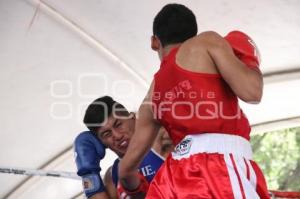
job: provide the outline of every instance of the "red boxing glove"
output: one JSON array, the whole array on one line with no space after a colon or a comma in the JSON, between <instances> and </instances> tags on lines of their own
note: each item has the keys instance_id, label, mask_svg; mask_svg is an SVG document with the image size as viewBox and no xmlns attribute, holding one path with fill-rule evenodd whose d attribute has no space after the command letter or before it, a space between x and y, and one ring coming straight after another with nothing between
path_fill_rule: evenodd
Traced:
<instances>
[{"instance_id":1,"label":"red boxing glove","mask_svg":"<svg viewBox=\"0 0 300 199\"><path fill-rule=\"evenodd\" d=\"M242 32L238 31L233 31L228 34L225 38L229 43L231 46L236 56L244 63L249 67L251 68L255 68L259 70L258 68L260 64L260 54L256 45L252 39L249 36Z\"/></svg>"},{"instance_id":2,"label":"red boxing glove","mask_svg":"<svg viewBox=\"0 0 300 199\"><path fill-rule=\"evenodd\" d=\"M140 180L140 185L134 190L130 190L132 191L125 189L119 182L117 188L119 199L123 199L138 198L144 198L148 190L149 186L149 184L145 177L142 174L138 173L138 176Z\"/></svg>"}]
</instances>

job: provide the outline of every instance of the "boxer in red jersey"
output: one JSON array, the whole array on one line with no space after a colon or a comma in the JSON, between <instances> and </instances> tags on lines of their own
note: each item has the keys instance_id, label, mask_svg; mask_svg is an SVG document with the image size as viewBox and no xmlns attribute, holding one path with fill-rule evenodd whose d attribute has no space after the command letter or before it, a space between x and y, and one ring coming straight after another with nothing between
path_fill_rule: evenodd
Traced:
<instances>
[{"instance_id":1,"label":"boxer in red jersey","mask_svg":"<svg viewBox=\"0 0 300 199\"><path fill-rule=\"evenodd\" d=\"M136 196L140 193L148 191L146 198L155 199L163 198L170 199L188 199L205 198L228 199L236 198L247 199L269 199L266 183L263 174L257 165L252 159L252 150L249 142L250 126L248 120L238 105L238 98L249 103L257 103L261 101L263 86L262 76L259 67L259 53L253 41L244 33L237 31L230 32L225 38L214 32L204 32L197 35L197 26L195 16L187 7L177 4L167 4L156 16L153 23L153 34L151 42L152 49L158 52L161 61L161 65L137 114L135 133L131 140L126 154L119 164L120 181L123 187L128 193ZM138 165L151 146L161 125L165 127L176 146L174 152L167 159L156 175L149 188L142 176L137 174Z\"/></svg>"}]
</instances>

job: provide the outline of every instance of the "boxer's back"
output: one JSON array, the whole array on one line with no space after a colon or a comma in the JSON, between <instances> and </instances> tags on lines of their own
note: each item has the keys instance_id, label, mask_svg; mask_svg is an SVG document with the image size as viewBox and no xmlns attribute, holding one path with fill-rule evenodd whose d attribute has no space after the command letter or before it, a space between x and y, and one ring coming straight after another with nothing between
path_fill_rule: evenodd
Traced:
<instances>
[{"instance_id":1,"label":"boxer's back","mask_svg":"<svg viewBox=\"0 0 300 199\"><path fill-rule=\"evenodd\" d=\"M156 117L167 130L175 145L188 134L211 133L220 133L236 135L249 139L250 128L248 120L239 107L237 97L222 77L217 71L215 63L207 50L214 41L215 33L210 32L206 32L188 40L182 44L179 48L173 48L169 53L162 61L159 71L155 74L154 81L154 88L152 98L155 106L153 111Z\"/></svg>"},{"instance_id":2,"label":"boxer's back","mask_svg":"<svg viewBox=\"0 0 300 199\"><path fill-rule=\"evenodd\" d=\"M213 32L204 32L182 43L176 55L176 63L181 67L186 70L194 72L213 74L217 74L219 73L213 60L207 49L209 48L209 46L213 39L215 33Z\"/></svg>"}]
</instances>

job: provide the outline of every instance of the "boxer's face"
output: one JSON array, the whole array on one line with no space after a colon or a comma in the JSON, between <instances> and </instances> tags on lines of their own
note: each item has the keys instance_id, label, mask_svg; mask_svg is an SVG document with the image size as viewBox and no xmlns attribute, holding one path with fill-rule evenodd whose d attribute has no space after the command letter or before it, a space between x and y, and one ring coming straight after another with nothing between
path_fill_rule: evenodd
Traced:
<instances>
[{"instance_id":1,"label":"boxer's face","mask_svg":"<svg viewBox=\"0 0 300 199\"><path fill-rule=\"evenodd\" d=\"M122 116L120 117L116 116L116 117L112 114L106 121L102 127L97 131L97 135L98 137L103 143L105 145L113 151L119 156L122 157L125 153L129 144L130 139L133 133L134 133L135 119L133 113L128 116Z\"/></svg>"},{"instance_id":2,"label":"boxer's face","mask_svg":"<svg viewBox=\"0 0 300 199\"><path fill-rule=\"evenodd\" d=\"M161 144L162 150L163 151L170 151L168 150L172 151L173 149L173 143L170 137L169 136L168 132L162 127L162 129L161 127L158 133L158 138L157 138Z\"/></svg>"},{"instance_id":3,"label":"boxer's face","mask_svg":"<svg viewBox=\"0 0 300 199\"><path fill-rule=\"evenodd\" d=\"M162 144L165 145L170 145L168 144L172 145L173 144L171 139L167 131L163 128L161 128L159 132L160 136L161 136Z\"/></svg>"}]
</instances>

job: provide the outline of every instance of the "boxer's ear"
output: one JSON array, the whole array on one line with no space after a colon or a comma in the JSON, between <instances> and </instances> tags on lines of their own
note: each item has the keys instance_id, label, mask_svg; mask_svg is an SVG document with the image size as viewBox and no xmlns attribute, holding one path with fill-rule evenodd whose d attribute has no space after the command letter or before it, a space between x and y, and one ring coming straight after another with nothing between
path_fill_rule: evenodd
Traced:
<instances>
[{"instance_id":1,"label":"boxer's ear","mask_svg":"<svg viewBox=\"0 0 300 199\"><path fill-rule=\"evenodd\" d=\"M152 37L151 35L151 46L152 50L157 51L159 50L161 44L160 41L157 36L153 35Z\"/></svg>"}]
</instances>

